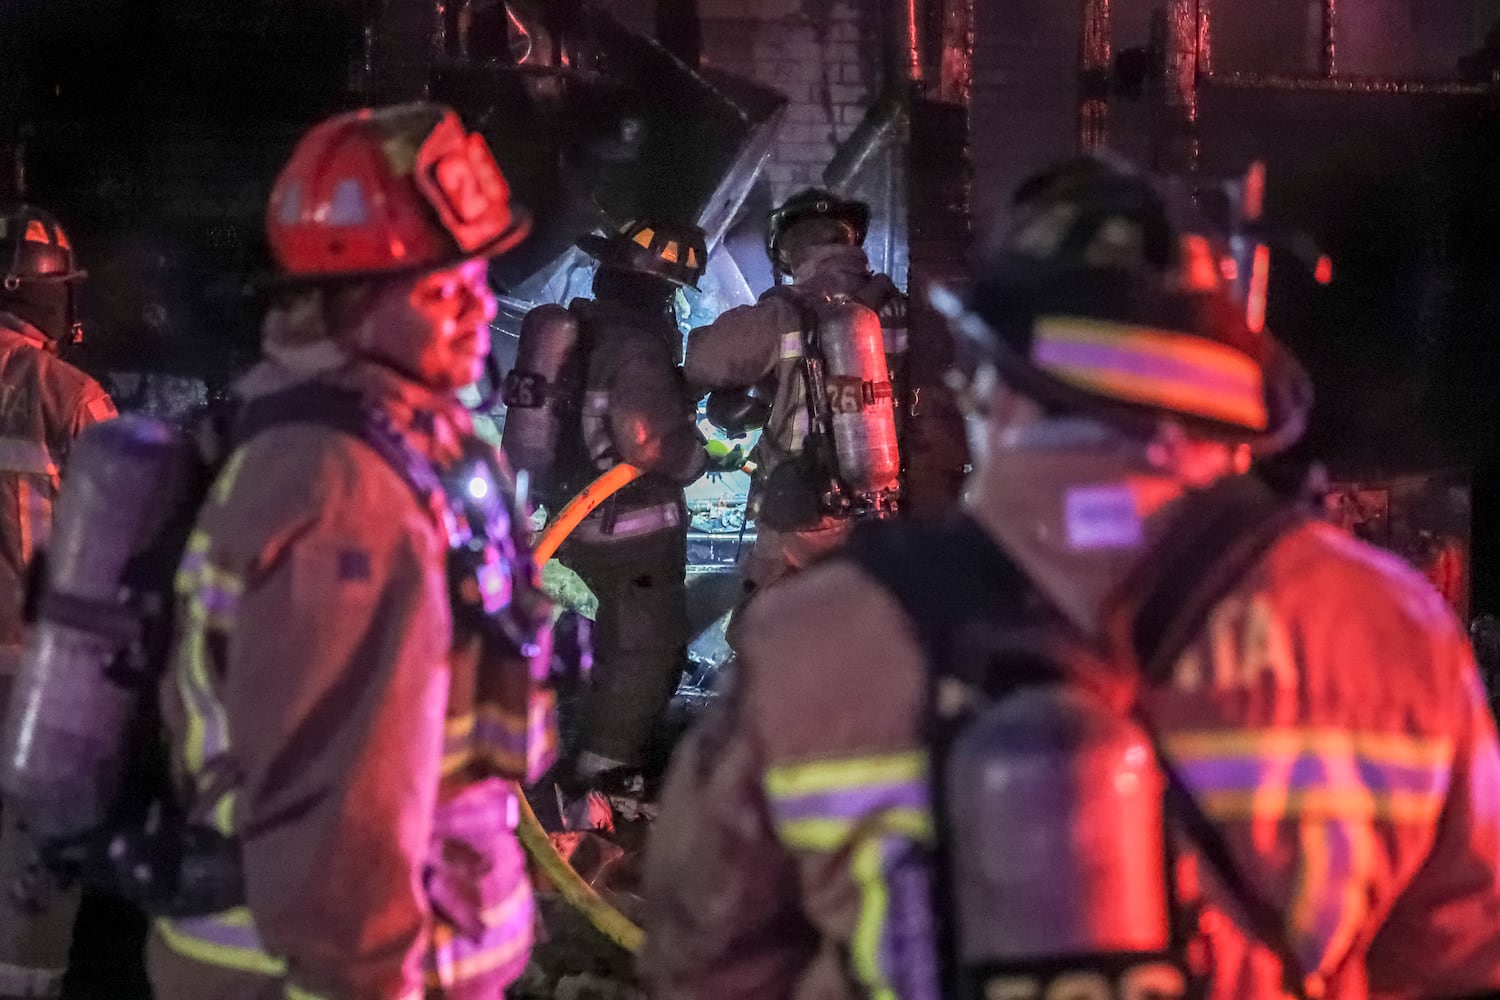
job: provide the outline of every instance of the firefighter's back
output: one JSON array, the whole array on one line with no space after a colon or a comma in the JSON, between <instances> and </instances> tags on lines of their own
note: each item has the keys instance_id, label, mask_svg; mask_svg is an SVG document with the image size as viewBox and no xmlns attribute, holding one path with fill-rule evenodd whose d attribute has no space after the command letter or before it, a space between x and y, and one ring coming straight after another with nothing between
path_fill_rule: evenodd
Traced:
<instances>
[{"instance_id":1,"label":"firefighter's back","mask_svg":"<svg viewBox=\"0 0 1500 1000\"><path fill-rule=\"evenodd\" d=\"M1319 524L1307 524L1284 536L1217 606L1178 662L1169 683L1147 690L1142 701L1178 771L1230 845L1235 861L1281 916L1303 966L1328 996L1455 995L1500 985L1500 939L1485 915L1500 899L1492 877L1500 858L1500 824L1483 810L1500 781L1495 735L1462 634L1445 605L1420 576L1394 558ZM768 592L748 609L732 735L703 741L755 748L757 791L766 794L770 835L793 860L798 906L812 925L782 924L789 952L818 937L826 945L797 975L809 985L832 977L851 991L887 984L900 996L921 995L910 933L928 904L919 872L936 837L929 785L927 706L930 655L895 597L850 562L836 559ZM1196 947L1212 996L1258 998L1280 988L1282 971L1272 946L1258 939L1212 872L1178 832L1178 913L1196 915ZM734 785L704 791L733 798ZM705 808L737 808L722 798Z\"/></svg>"}]
</instances>

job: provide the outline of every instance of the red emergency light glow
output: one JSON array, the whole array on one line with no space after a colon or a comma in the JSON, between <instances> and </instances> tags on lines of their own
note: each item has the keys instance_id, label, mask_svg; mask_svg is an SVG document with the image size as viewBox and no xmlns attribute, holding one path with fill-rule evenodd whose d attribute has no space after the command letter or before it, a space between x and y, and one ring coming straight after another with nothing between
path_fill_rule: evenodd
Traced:
<instances>
[{"instance_id":1,"label":"red emergency light glow","mask_svg":"<svg viewBox=\"0 0 1500 1000\"><path fill-rule=\"evenodd\" d=\"M1255 249L1250 278L1246 315L1247 325L1252 332L1259 333L1264 329L1266 314L1266 302L1270 262L1270 247L1261 243Z\"/></svg>"},{"instance_id":2,"label":"red emergency light glow","mask_svg":"<svg viewBox=\"0 0 1500 1000\"><path fill-rule=\"evenodd\" d=\"M1331 283L1333 276L1333 263L1331 258L1325 254L1320 256L1316 264L1314 275L1316 281L1320 284L1325 286Z\"/></svg>"}]
</instances>

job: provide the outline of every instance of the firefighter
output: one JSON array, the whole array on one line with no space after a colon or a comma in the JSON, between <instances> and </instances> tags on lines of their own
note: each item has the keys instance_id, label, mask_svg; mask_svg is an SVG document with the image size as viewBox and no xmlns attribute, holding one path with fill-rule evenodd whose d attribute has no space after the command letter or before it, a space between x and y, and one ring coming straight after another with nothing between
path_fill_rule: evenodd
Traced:
<instances>
[{"instance_id":1,"label":"firefighter","mask_svg":"<svg viewBox=\"0 0 1500 1000\"><path fill-rule=\"evenodd\" d=\"M645 475L610 498L579 525L561 551L558 559L579 575L597 597L593 682L587 697L572 782L623 799L637 799L645 788L641 770L652 725L669 703L684 661L687 641L686 582L687 514L683 488L703 474L708 460L695 418L696 407L679 372L681 339L672 307L679 288L696 287L706 265L705 237L698 227L650 217L629 221L611 235L585 234L577 244L600 262L593 280L594 299L537 308L523 322L517 369L508 380L508 415L502 443L515 466L537 475L539 491L548 509L556 512L602 472L624 461L643 469ZM554 343L569 354L563 379L575 382L565 407L539 407L533 360Z\"/></svg>"},{"instance_id":2,"label":"firefighter","mask_svg":"<svg viewBox=\"0 0 1500 1000\"><path fill-rule=\"evenodd\" d=\"M272 424L232 451L201 509L177 578L176 650L160 690L181 808L190 821L209 825L238 844L245 904L209 915L158 918L146 956L154 993L162 1000L214 997L496 997L527 963L534 905L516 838L514 786L486 765L484 732L503 742L515 724L485 701L481 652L459 631L467 599L450 591L449 573L465 556L449 506L457 489L429 485L471 459L496 471L497 483L476 472L468 487L477 501L510 489L495 452L478 443L455 392L477 380L487 353L495 300L487 282L487 259L516 245L530 227L483 139L440 104L413 104L347 113L324 121L302 136L269 196L266 231L277 270L263 327L264 359L235 386L244 414L267 412ZM320 407L340 398L356 400L366 434L314 418ZM308 415L297 422L276 411L295 398Z\"/></svg>"},{"instance_id":3,"label":"firefighter","mask_svg":"<svg viewBox=\"0 0 1500 1000\"><path fill-rule=\"evenodd\" d=\"M77 342L80 328L76 311L77 284L87 275L78 265L68 236L52 214L29 206L0 217L0 404L0 490L4 493L5 513L0 516L0 710L4 707L19 660L23 637L24 591L32 559L47 544L52 510L71 443L88 426L115 416L115 407L99 383L58 357L59 345ZM55 894L41 913L20 913L8 892L0 897L0 996L54 996L60 993L77 904L76 894ZM0 807L0 878L12 878L28 854L18 832Z\"/></svg>"},{"instance_id":4,"label":"firefighter","mask_svg":"<svg viewBox=\"0 0 1500 1000\"><path fill-rule=\"evenodd\" d=\"M1500 812L1500 750L1467 643L1441 599L1404 564L1315 520L1275 506L1233 571L1211 582L1202 563L1174 561L1197 594L1211 585L1213 598L1163 659L1135 662L1143 638L1120 624L1159 622L1135 584L1166 573L1163 557L1188 543L1217 569L1247 535L1200 529L1204 502L1267 493L1245 474L1251 456L1295 441L1310 401L1299 369L1268 335L1252 335L1224 288L1218 247L1164 191L1117 166L1069 164L1032 182L968 298L947 308L978 354L965 391L976 461L960 521L937 530L890 524L749 606L737 684L674 758L647 862L647 975L656 997L1182 996L1189 975L1213 998L1491 995L1500 985ZM1165 871L1169 839L1175 879L1154 886L1178 921L1150 926L1177 959L1146 993L1117 988L1105 972L1144 925L1109 920L1143 901L1132 871ZM936 750L950 721L993 696L995 706L1044 704L1061 679L1071 703L1107 706L1070 731L1046 727L1067 712L1011 715L1011 724L947 746L989 751L983 777L957 783ZM990 992L949 991L975 929L1012 950L992 970L1032 958L1032 969L1069 968L1071 932L1118 931L1083 977L1049 990L1027 976L989 981ZM1131 727L1156 735L1072 766L1049 757L1060 746ZM957 832L1018 833L1007 849L975 856L958 851ZM990 658L1005 635L1027 659ZM1119 777L1086 798L1074 794L1096 776ZM976 605L964 590L992 587L995 603ZM1183 584L1168 573L1146 590L1153 595ZM883 566L866 552L906 553Z\"/></svg>"},{"instance_id":5,"label":"firefighter","mask_svg":"<svg viewBox=\"0 0 1500 1000\"><path fill-rule=\"evenodd\" d=\"M763 588L802 568L846 539L853 521L847 513L818 509L818 499L801 496L818 492L821 469L809 468L803 448L808 428L805 385L801 369L807 311L815 303L846 296L878 314L887 358L886 394L900 418L906 338L907 300L887 275L872 273L863 246L869 223L869 206L812 188L793 196L769 215L767 248L778 283L753 305L734 308L688 335L684 370L690 385L712 391L708 404L709 417L731 434L765 426L753 455L757 465L747 513L756 520L756 540L744 568L748 587Z\"/></svg>"}]
</instances>

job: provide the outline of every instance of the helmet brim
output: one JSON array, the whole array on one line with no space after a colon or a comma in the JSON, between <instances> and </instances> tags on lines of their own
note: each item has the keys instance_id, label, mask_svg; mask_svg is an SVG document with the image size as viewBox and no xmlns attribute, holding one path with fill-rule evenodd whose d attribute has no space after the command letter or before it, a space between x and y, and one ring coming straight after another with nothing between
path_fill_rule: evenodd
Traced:
<instances>
[{"instance_id":1,"label":"helmet brim","mask_svg":"<svg viewBox=\"0 0 1500 1000\"><path fill-rule=\"evenodd\" d=\"M616 245L616 238L609 237L594 233L590 233L579 237L575 242L575 246L596 260L603 266L639 274L654 276L679 287L699 289L698 277L688 279L668 272L665 268L633 266L626 261L620 259L610 249Z\"/></svg>"},{"instance_id":2,"label":"helmet brim","mask_svg":"<svg viewBox=\"0 0 1500 1000\"><path fill-rule=\"evenodd\" d=\"M932 306L949 321L951 331L974 356L991 364L1008 387L1043 404L1091 415L1115 425L1150 434L1162 419L1171 419L1207 439L1248 446L1256 457L1271 456L1292 447L1304 434L1312 402L1312 381L1296 358L1268 332L1263 334L1265 346L1262 364L1269 426L1260 430L1162 407L1107 396L1072 385L1040 368L966 307L958 296L946 289L934 288L929 295Z\"/></svg>"},{"instance_id":3,"label":"helmet brim","mask_svg":"<svg viewBox=\"0 0 1500 1000\"><path fill-rule=\"evenodd\" d=\"M471 251L455 249L454 253L438 260L383 269L294 275L278 271L264 272L251 278L250 287L252 291L262 294L308 289L324 285L344 284L424 274L447 269L471 260L501 255L522 242L531 231L533 218L528 210L512 207L510 225L487 243Z\"/></svg>"}]
</instances>

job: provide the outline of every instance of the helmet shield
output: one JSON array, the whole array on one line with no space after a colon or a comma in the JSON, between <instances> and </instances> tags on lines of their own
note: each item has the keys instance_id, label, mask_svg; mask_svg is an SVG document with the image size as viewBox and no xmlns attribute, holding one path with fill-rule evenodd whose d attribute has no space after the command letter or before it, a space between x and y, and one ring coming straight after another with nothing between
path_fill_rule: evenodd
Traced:
<instances>
[{"instance_id":1,"label":"helmet shield","mask_svg":"<svg viewBox=\"0 0 1500 1000\"><path fill-rule=\"evenodd\" d=\"M707 253L704 233L698 226L650 219L628 221L615 233L608 236L589 234L579 238L577 246L606 266L661 278L680 286L696 288L707 266Z\"/></svg>"}]
</instances>

